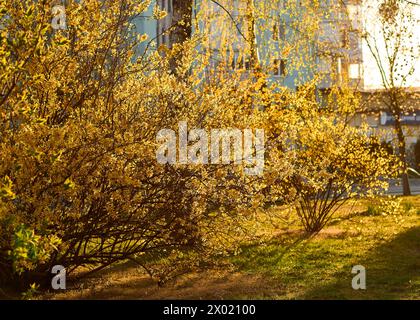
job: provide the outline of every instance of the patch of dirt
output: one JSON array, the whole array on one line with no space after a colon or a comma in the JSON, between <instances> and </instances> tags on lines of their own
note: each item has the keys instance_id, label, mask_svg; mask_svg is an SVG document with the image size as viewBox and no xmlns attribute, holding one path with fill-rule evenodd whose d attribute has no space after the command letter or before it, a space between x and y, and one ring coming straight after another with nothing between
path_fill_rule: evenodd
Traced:
<instances>
[{"instance_id":1,"label":"patch of dirt","mask_svg":"<svg viewBox=\"0 0 420 320\"><path fill-rule=\"evenodd\" d=\"M345 230L334 227L328 227L321 231L316 237L316 238L320 239L324 239L333 238L342 239L349 236L354 236L358 234L356 233L358 232Z\"/></svg>"}]
</instances>

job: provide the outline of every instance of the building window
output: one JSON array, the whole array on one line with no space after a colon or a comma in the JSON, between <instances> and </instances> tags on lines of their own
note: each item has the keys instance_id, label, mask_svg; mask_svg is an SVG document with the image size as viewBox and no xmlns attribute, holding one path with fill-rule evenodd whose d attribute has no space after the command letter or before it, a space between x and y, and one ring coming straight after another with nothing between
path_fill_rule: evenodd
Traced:
<instances>
[{"instance_id":1,"label":"building window","mask_svg":"<svg viewBox=\"0 0 420 320\"><path fill-rule=\"evenodd\" d=\"M347 48L349 45L349 33L347 29L343 29L341 32L341 47L343 48Z\"/></svg>"},{"instance_id":2,"label":"building window","mask_svg":"<svg viewBox=\"0 0 420 320\"><path fill-rule=\"evenodd\" d=\"M237 70L241 69L241 62L236 54L235 54L232 60L231 65L231 69L233 70Z\"/></svg>"},{"instance_id":3,"label":"building window","mask_svg":"<svg viewBox=\"0 0 420 320\"><path fill-rule=\"evenodd\" d=\"M276 76L285 76L286 74L287 60L285 59L275 59L273 62L273 75Z\"/></svg>"},{"instance_id":4,"label":"building window","mask_svg":"<svg viewBox=\"0 0 420 320\"><path fill-rule=\"evenodd\" d=\"M349 78L352 79L359 79L360 77L360 65L358 64L350 64L349 67Z\"/></svg>"},{"instance_id":5,"label":"building window","mask_svg":"<svg viewBox=\"0 0 420 320\"><path fill-rule=\"evenodd\" d=\"M348 17L351 22L352 29L357 30L359 30L361 26L360 15L360 5L356 4L348 4L347 7Z\"/></svg>"},{"instance_id":6,"label":"building window","mask_svg":"<svg viewBox=\"0 0 420 320\"><path fill-rule=\"evenodd\" d=\"M276 22L273 24L272 37L274 41L278 41L279 39L279 24Z\"/></svg>"},{"instance_id":7,"label":"building window","mask_svg":"<svg viewBox=\"0 0 420 320\"><path fill-rule=\"evenodd\" d=\"M281 21L279 25L279 38L282 42L283 41L285 40L286 30L286 24L283 22L285 21Z\"/></svg>"},{"instance_id":8,"label":"building window","mask_svg":"<svg viewBox=\"0 0 420 320\"><path fill-rule=\"evenodd\" d=\"M239 53L240 52L235 51L231 63L231 69L234 70L250 70L251 68L250 62L248 58L241 56L240 58Z\"/></svg>"},{"instance_id":9,"label":"building window","mask_svg":"<svg viewBox=\"0 0 420 320\"><path fill-rule=\"evenodd\" d=\"M276 21L273 26L272 34L274 42L275 41L285 41L286 35L286 26L285 22L280 20L281 21Z\"/></svg>"}]
</instances>

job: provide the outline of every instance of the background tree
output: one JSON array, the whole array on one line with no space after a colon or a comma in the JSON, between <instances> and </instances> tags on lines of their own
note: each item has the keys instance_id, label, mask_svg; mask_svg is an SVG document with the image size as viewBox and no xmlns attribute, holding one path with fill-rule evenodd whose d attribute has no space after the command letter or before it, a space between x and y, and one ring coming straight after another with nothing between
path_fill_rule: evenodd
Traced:
<instances>
[{"instance_id":1,"label":"background tree","mask_svg":"<svg viewBox=\"0 0 420 320\"><path fill-rule=\"evenodd\" d=\"M381 78L381 82L383 89L379 95L380 103L386 106L385 110L391 114L394 120L394 128L397 139L397 149L402 165L402 183L404 195L411 195L408 174L407 148L402 116L413 112L418 98L416 98L417 93L413 92L407 86L415 70L415 65L418 58L420 46L418 42L415 29L418 23L413 5L407 1L399 0L386 0L379 3L370 3L373 7L367 8L374 12L376 19L371 21L369 24L372 28L372 21L377 21L379 29L368 32L363 36L374 59Z\"/></svg>"}]
</instances>

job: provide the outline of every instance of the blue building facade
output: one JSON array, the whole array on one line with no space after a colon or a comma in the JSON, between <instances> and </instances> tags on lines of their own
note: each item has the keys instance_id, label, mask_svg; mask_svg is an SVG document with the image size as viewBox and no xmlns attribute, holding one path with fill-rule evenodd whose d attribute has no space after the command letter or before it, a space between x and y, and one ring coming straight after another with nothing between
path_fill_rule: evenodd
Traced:
<instances>
[{"instance_id":1,"label":"blue building facade","mask_svg":"<svg viewBox=\"0 0 420 320\"><path fill-rule=\"evenodd\" d=\"M316 76L324 78L318 84L320 88L327 88L336 83L352 77L360 83L360 39L348 33L353 27L351 19L344 11L348 12L346 5L332 9L333 1L323 0L320 10L326 16L316 18L320 26L318 34L308 34L309 25L311 17L306 6L310 6L312 2L301 0L254 0L255 32L255 45L260 65L271 75L269 81L278 81L281 85L294 89L311 80ZM208 36L206 42L202 43L200 50L212 52L214 67L222 60L233 69L238 68L247 68L246 62L242 61L241 53L246 45L247 30L246 19L246 10L247 0L223 0L215 2L208 0L194 0L191 16L193 32L199 32ZM161 44L171 45L171 37L164 31L171 28L177 11L178 0L154 0L145 13L135 21L136 31L142 34L146 33L153 42L149 49L155 48ZM156 6L167 12L167 16L159 20L153 19L153 8ZM147 44L143 42L141 50L145 50ZM358 70L351 74L348 70ZM227 56L222 56L221 51Z\"/></svg>"}]
</instances>

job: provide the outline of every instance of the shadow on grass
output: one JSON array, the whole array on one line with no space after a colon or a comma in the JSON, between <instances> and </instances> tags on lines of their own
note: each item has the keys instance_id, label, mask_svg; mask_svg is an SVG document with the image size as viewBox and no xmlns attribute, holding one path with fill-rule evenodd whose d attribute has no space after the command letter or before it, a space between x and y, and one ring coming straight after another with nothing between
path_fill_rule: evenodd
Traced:
<instances>
[{"instance_id":1,"label":"shadow on grass","mask_svg":"<svg viewBox=\"0 0 420 320\"><path fill-rule=\"evenodd\" d=\"M198 274L193 274L180 278L175 282L159 288L154 281L147 277L135 275L122 275L116 282L116 278L108 285L93 287L82 290L74 290L63 295L55 296L55 299L72 299L95 300L102 299L106 300L110 299L115 300L140 299L144 300L153 299L171 299L169 300L186 299L223 300L232 298L233 296L237 299L248 299L252 297L264 298L265 296L270 297L283 289L275 285L256 275L252 275L224 272L219 273L210 271L206 271Z\"/></svg>"},{"instance_id":2,"label":"shadow on grass","mask_svg":"<svg viewBox=\"0 0 420 320\"><path fill-rule=\"evenodd\" d=\"M366 276L367 290L353 290L351 286L352 277L355 276L351 272L352 265L347 265L334 275L334 280L326 284L321 283L299 297L301 299L420 299L420 227L414 227L399 235L391 241L376 247L372 252L353 263L363 265L366 269Z\"/></svg>"}]
</instances>

